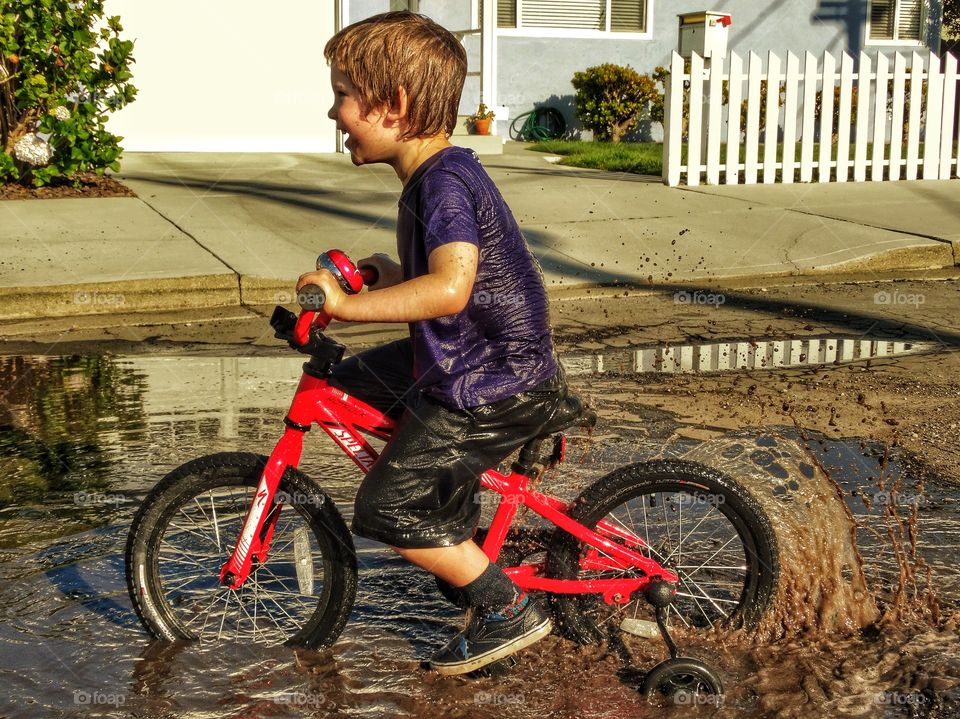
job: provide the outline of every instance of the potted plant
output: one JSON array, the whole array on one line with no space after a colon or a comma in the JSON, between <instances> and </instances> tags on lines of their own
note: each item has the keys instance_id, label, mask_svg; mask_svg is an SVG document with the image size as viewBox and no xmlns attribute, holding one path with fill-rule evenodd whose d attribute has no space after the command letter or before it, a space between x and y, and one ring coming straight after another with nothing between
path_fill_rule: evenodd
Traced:
<instances>
[{"instance_id":1,"label":"potted plant","mask_svg":"<svg viewBox=\"0 0 960 719\"><path fill-rule=\"evenodd\" d=\"M490 134L490 125L495 115L493 111L487 109L485 103L480 103L476 112L468 118L473 125L475 133L479 135L486 135Z\"/></svg>"}]
</instances>

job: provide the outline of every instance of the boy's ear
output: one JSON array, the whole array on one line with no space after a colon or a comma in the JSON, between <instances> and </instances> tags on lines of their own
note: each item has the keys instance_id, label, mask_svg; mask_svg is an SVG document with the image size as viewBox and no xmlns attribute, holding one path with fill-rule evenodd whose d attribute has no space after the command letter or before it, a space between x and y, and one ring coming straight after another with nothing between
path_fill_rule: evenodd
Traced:
<instances>
[{"instance_id":1,"label":"boy's ear","mask_svg":"<svg viewBox=\"0 0 960 719\"><path fill-rule=\"evenodd\" d=\"M409 107L409 98L403 85L399 86L391 104L386 113L385 119L392 122L398 122L407 118Z\"/></svg>"}]
</instances>

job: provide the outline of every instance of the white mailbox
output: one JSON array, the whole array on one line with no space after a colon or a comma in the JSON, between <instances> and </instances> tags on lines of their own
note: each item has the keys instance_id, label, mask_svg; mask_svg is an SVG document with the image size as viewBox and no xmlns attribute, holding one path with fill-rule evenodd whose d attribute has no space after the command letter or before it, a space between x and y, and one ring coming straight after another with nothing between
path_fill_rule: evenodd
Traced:
<instances>
[{"instance_id":1,"label":"white mailbox","mask_svg":"<svg viewBox=\"0 0 960 719\"><path fill-rule=\"evenodd\" d=\"M727 49L728 29L731 23L731 15L727 13L704 11L678 15L679 21L679 55L688 60L694 52L704 58L715 58L720 59L725 57Z\"/></svg>"}]
</instances>

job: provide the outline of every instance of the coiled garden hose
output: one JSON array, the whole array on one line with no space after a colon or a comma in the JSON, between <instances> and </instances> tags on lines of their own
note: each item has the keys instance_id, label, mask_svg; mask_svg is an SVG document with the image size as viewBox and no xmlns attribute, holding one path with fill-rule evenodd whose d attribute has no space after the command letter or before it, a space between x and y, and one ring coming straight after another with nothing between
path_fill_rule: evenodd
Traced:
<instances>
[{"instance_id":1,"label":"coiled garden hose","mask_svg":"<svg viewBox=\"0 0 960 719\"><path fill-rule=\"evenodd\" d=\"M560 138L564 135L566 128L564 117L559 111L551 107L541 107L519 115L513 120L510 126L510 137L515 140L536 142L540 141Z\"/></svg>"}]
</instances>

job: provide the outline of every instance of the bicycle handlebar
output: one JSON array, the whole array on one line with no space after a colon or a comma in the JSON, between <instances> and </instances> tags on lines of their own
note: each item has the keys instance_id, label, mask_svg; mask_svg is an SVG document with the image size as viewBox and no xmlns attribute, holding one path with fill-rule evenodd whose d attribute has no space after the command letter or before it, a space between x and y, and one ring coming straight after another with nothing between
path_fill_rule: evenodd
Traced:
<instances>
[{"instance_id":1,"label":"bicycle handlebar","mask_svg":"<svg viewBox=\"0 0 960 719\"><path fill-rule=\"evenodd\" d=\"M319 286L311 284L300 287L296 300L302 309L293 331L293 339L301 347L308 342L311 328L315 327L322 331L328 326L332 318L323 311L325 294ZM354 294L361 288L348 279L356 277L362 281L362 285L373 285L379 278L379 272L373 265L366 265L356 268L345 254L337 250L331 250L320 255L316 266L331 270L347 293Z\"/></svg>"}]
</instances>

